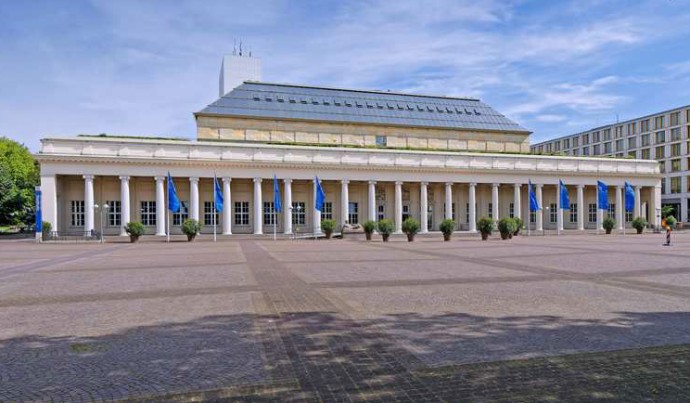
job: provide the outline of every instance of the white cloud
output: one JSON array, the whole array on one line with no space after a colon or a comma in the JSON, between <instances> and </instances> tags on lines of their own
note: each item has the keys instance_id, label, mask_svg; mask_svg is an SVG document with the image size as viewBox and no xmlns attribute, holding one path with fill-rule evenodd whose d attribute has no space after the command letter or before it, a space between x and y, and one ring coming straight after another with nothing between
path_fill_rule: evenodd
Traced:
<instances>
[{"instance_id":1,"label":"white cloud","mask_svg":"<svg viewBox=\"0 0 690 403\"><path fill-rule=\"evenodd\" d=\"M568 117L564 115L550 114L541 114L543 115L538 115L534 118L536 121L543 122L561 122L565 121L569 118Z\"/></svg>"}]
</instances>

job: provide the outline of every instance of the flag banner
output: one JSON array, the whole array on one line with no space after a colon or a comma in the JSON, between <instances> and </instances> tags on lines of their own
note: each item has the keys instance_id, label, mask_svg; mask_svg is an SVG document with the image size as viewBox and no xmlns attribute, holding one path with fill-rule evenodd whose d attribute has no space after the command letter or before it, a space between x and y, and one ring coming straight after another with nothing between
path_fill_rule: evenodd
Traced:
<instances>
[{"instance_id":1,"label":"flag banner","mask_svg":"<svg viewBox=\"0 0 690 403\"><path fill-rule=\"evenodd\" d=\"M42 225L43 221L42 216L42 192L39 187L36 187L35 192L35 207L36 211L35 216L35 233L42 233Z\"/></svg>"},{"instance_id":2,"label":"flag banner","mask_svg":"<svg viewBox=\"0 0 690 403\"><path fill-rule=\"evenodd\" d=\"M533 186L529 180L528 184L529 190L530 212L535 212L541 210L541 207L538 202L536 196L534 192Z\"/></svg>"},{"instance_id":3,"label":"flag banner","mask_svg":"<svg viewBox=\"0 0 690 403\"><path fill-rule=\"evenodd\" d=\"M598 209L605 210L609 210L608 190L608 186L604 183L600 181L597 181L598 197Z\"/></svg>"},{"instance_id":4,"label":"flag banner","mask_svg":"<svg viewBox=\"0 0 690 403\"><path fill-rule=\"evenodd\" d=\"M560 180L559 179L560 201L560 208L563 209L569 210L570 208L570 203L569 196L567 188L564 183Z\"/></svg>"},{"instance_id":5,"label":"flag banner","mask_svg":"<svg viewBox=\"0 0 690 403\"><path fill-rule=\"evenodd\" d=\"M625 199L625 207L626 211L630 212L634 210L635 198L635 193L633 188L626 180L624 189Z\"/></svg>"},{"instance_id":6,"label":"flag banner","mask_svg":"<svg viewBox=\"0 0 690 403\"><path fill-rule=\"evenodd\" d=\"M316 191L315 200L315 209L320 211L322 210L325 199L325 194L317 175L316 175L315 180Z\"/></svg>"},{"instance_id":7,"label":"flag banner","mask_svg":"<svg viewBox=\"0 0 690 403\"><path fill-rule=\"evenodd\" d=\"M223 203L224 205L223 195L222 191L216 176L214 174L214 203L216 212L222 212L223 210Z\"/></svg>"},{"instance_id":8,"label":"flag banner","mask_svg":"<svg viewBox=\"0 0 690 403\"><path fill-rule=\"evenodd\" d=\"M168 209L175 213L179 212L180 208L180 201L178 197L174 183L169 172L168 173L167 189L168 195Z\"/></svg>"},{"instance_id":9,"label":"flag banner","mask_svg":"<svg viewBox=\"0 0 690 403\"><path fill-rule=\"evenodd\" d=\"M278 181L276 175L274 175L274 206L275 212L279 213L282 212L282 207L280 190Z\"/></svg>"}]
</instances>

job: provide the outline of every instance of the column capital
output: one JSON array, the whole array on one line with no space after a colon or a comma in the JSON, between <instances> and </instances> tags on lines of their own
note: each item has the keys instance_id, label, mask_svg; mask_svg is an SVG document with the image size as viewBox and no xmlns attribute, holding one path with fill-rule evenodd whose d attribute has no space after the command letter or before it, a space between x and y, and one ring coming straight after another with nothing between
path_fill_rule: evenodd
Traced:
<instances>
[{"instance_id":1,"label":"column capital","mask_svg":"<svg viewBox=\"0 0 690 403\"><path fill-rule=\"evenodd\" d=\"M119 179L122 181L128 181L130 180L130 176L126 175L121 175L123 176L119 176Z\"/></svg>"},{"instance_id":2,"label":"column capital","mask_svg":"<svg viewBox=\"0 0 690 403\"><path fill-rule=\"evenodd\" d=\"M451 187L453 186L454 182L445 182L445 186L447 187Z\"/></svg>"},{"instance_id":3,"label":"column capital","mask_svg":"<svg viewBox=\"0 0 690 403\"><path fill-rule=\"evenodd\" d=\"M472 182L468 184L470 187L476 187L477 185L477 183L476 182Z\"/></svg>"},{"instance_id":4,"label":"column capital","mask_svg":"<svg viewBox=\"0 0 690 403\"><path fill-rule=\"evenodd\" d=\"M623 185L616 185L616 188L619 190L623 188L625 186Z\"/></svg>"},{"instance_id":5,"label":"column capital","mask_svg":"<svg viewBox=\"0 0 690 403\"><path fill-rule=\"evenodd\" d=\"M400 186L404 183L401 181L395 181L395 185Z\"/></svg>"},{"instance_id":6,"label":"column capital","mask_svg":"<svg viewBox=\"0 0 690 403\"><path fill-rule=\"evenodd\" d=\"M342 181L341 179L341 184L344 185L346 185L350 183L351 182L347 179L343 179Z\"/></svg>"},{"instance_id":7,"label":"column capital","mask_svg":"<svg viewBox=\"0 0 690 403\"><path fill-rule=\"evenodd\" d=\"M419 185L424 186L428 186L429 183L425 181L423 181L419 183L421 184Z\"/></svg>"},{"instance_id":8,"label":"column capital","mask_svg":"<svg viewBox=\"0 0 690 403\"><path fill-rule=\"evenodd\" d=\"M83 179L88 181L92 181L94 179L94 175L89 174L85 174L84 176L83 174Z\"/></svg>"},{"instance_id":9,"label":"column capital","mask_svg":"<svg viewBox=\"0 0 690 403\"><path fill-rule=\"evenodd\" d=\"M189 177L189 181L192 183L198 183L199 181L199 177Z\"/></svg>"},{"instance_id":10,"label":"column capital","mask_svg":"<svg viewBox=\"0 0 690 403\"><path fill-rule=\"evenodd\" d=\"M253 182L256 183L261 183L263 179L261 178L253 178Z\"/></svg>"},{"instance_id":11,"label":"column capital","mask_svg":"<svg viewBox=\"0 0 690 403\"><path fill-rule=\"evenodd\" d=\"M492 183L492 187L497 188L501 185L498 183Z\"/></svg>"},{"instance_id":12,"label":"column capital","mask_svg":"<svg viewBox=\"0 0 690 403\"><path fill-rule=\"evenodd\" d=\"M533 184L536 188L541 189L543 188L543 184Z\"/></svg>"},{"instance_id":13,"label":"column capital","mask_svg":"<svg viewBox=\"0 0 690 403\"><path fill-rule=\"evenodd\" d=\"M164 181L167 178L164 176L155 176L154 178L156 182Z\"/></svg>"},{"instance_id":14,"label":"column capital","mask_svg":"<svg viewBox=\"0 0 690 403\"><path fill-rule=\"evenodd\" d=\"M367 184L371 185L375 185L378 183L375 181L371 180L367 182L369 183Z\"/></svg>"},{"instance_id":15,"label":"column capital","mask_svg":"<svg viewBox=\"0 0 690 403\"><path fill-rule=\"evenodd\" d=\"M514 187L518 189L521 188L522 184L518 183L516 183L515 182Z\"/></svg>"},{"instance_id":16,"label":"column capital","mask_svg":"<svg viewBox=\"0 0 690 403\"><path fill-rule=\"evenodd\" d=\"M585 185L583 184L578 184L577 187L577 189L584 189Z\"/></svg>"},{"instance_id":17,"label":"column capital","mask_svg":"<svg viewBox=\"0 0 690 403\"><path fill-rule=\"evenodd\" d=\"M291 184L293 181L293 179L289 178L284 178L283 181L285 184Z\"/></svg>"},{"instance_id":18,"label":"column capital","mask_svg":"<svg viewBox=\"0 0 690 403\"><path fill-rule=\"evenodd\" d=\"M224 177L223 176L222 181L226 183L230 183L232 182L232 178L228 177Z\"/></svg>"}]
</instances>

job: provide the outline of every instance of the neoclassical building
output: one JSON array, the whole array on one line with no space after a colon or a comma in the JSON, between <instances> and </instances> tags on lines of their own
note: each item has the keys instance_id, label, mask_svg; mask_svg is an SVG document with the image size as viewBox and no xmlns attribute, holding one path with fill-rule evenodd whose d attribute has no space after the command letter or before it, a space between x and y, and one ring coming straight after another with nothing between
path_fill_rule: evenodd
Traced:
<instances>
[{"instance_id":1,"label":"neoclassical building","mask_svg":"<svg viewBox=\"0 0 690 403\"><path fill-rule=\"evenodd\" d=\"M321 219L332 218L340 224L391 218L399 229L406 216L421 220L422 232L435 231L444 218L455 219L458 231L475 231L478 217L520 217L527 220L529 210L527 182L532 181L543 210L530 216L531 230L558 229L585 230L600 227L603 213L615 217L620 229L635 216L643 216L658 227L661 201L661 177L657 162L631 159L530 155L529 132L478 99L418 95L252 82L243 83L196 114L197 140L96 136L43 139L39 154L44 219L60 232L101 231L109 235L124 235L124 225L130 221L141 221L152 235L165 236L169 222L172 234L180 233L179 225L186 218L198 219L204 226L203 232L211 232L214 219L213 176L221 180L226 209L215 217L220 234L280 234L319 232ZM171 173L183 206L179 213L167 214L166 175ZM609 184L610 211L597 211L596 180ZM626 180L636 188L635 212L626 213L623 208L623 186ZM556 188L560 179L568 186L572 208L566 212L560 209ZM314 209L314 180L318 175L327 196L322 211ZM274 214L273 176L279 179L283 213ZM101 208L108 205L101 222Z\"/></svg>"}]
</instances>

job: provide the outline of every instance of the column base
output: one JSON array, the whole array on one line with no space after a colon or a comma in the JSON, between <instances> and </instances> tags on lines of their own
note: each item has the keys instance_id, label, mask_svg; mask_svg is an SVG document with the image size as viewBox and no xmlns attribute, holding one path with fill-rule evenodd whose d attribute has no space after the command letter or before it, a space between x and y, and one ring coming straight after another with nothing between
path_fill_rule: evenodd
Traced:
<instances>
[{"instance_id":1,"label":"column base","mask_svg":"<svg viewBox=\"0 0 690 403\"><path fill-rule=\"evenodd\" d=\"M232 235L232 232L223 232L222 235Z\"/></svg>"},{"instance_id":2,"label":"column base","mask_svg":"<svg viewBox=\"0 0 690 403\"><path fill-rule=\"evenodd\" d=\"M263 235L263 232L259 231L260 232L254 232L253 235Z\"/></svg>"},{"instance_id":3,"label":"column base","mask_svg":"<svg viewBox=\"0 0 690 403\"><path fill-rule=\"evenodd\" d=\"M162 233L156 233L155 236L166 236L168 235L164 232Z\"/></svg>"}]
</instances>

